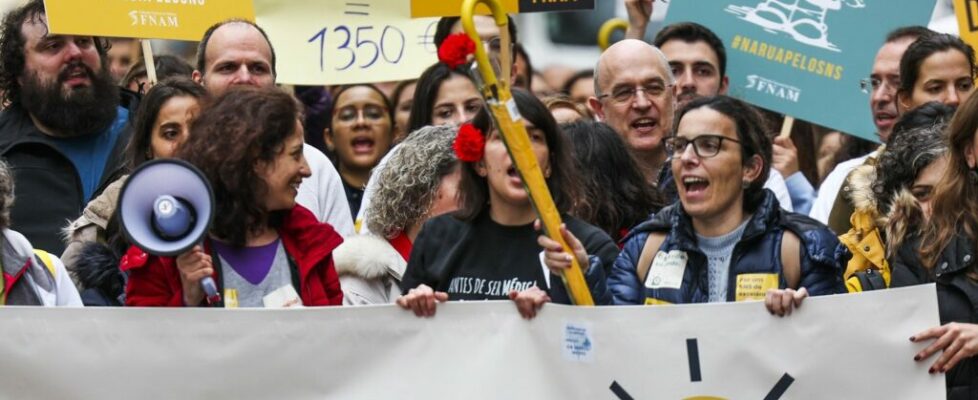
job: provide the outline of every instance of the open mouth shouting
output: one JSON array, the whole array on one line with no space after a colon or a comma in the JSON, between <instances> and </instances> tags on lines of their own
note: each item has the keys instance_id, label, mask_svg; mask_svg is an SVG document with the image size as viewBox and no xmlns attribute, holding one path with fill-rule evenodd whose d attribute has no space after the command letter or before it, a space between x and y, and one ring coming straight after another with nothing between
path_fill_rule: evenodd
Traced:
<instances>
[{"instance_id":1,"label":"open mouth shouting","mask_svg":"<svg viewBox=\"0 0 978 400\"><path fill-rule=\"evenodd\" d=\"M688 199L702 199L705 195L706 191L710 184L709 180L705 178L693 176L684 176L681 180L681 189Z\"/></svg>"},{"instance_id":2,"label":"open mouth shouting","mask_svg":"<svg viewBox=\"0 0 978 400\"><path fill-rule=\"evenodd\" d=\"M355 155L368 155L372 154L375 148L375 140L369 137L365 136L361 136L352 139L351 144L351 149Z\"/></svg>"},{"instance_id":3,"label":"open mouth shouting","mask_svg":"<svg viewBox=\"0 0 978 400\"><path fill-rule=\"evenodd\" d=\"M649 117L645 117L634 120L630 127L639 133L644 135L649 134L655 130L658 126L658 119L653 118Z\"/></svg>"}]
</instances>

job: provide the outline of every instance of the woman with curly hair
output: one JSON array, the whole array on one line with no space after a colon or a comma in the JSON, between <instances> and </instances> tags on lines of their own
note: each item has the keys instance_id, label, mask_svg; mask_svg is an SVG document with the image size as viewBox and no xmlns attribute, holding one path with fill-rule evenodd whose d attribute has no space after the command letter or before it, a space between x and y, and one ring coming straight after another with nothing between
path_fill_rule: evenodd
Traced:
<instances>
[{"instance_id":1,"label":"woman with curly hair","mask_svg":"<svg viewBox=\"0 0 978 400\"><path fill-rule=\"evenodd\" d=\"M435 314L436 303L449 300L514 300L523 317L531 318L546 301L569 304L570 300L559 277L545 270L540 259L541 247L537 241L538 232L533 228L537 214L499 131L493 124L487 110L481 110L471 125L463 125L454 146L462 161L458 211L428 220L418 235L401 286L404 295L396 303L422 317ZM614 242L600 229L567 215L579 193L578 175L570 154L570 145L547 108L529 92L513 89L513 98L528 132L534 152L558 210L562 213L566 228L580 238L588 252L598 256L581 267L587 269L587 279L595 298L605 297L604 271L609 270L618 252Z\"/></svg>"},{"instance_id":2,"label":"woman with curly hair","mask_svg":"<svg viewBox=\"0 0 978 400\"><path fill-rule=\"evenodd\" d=\"M934 181L938 175L922 172L945 151L941 132L954 113L955 108L938 102L929 102L903 114L893 127L888 144L874 161L857 167L849 174L849 197L854 210L850 217L851 228L838 238L854 256L848 261L845 276L848 292L882 289L890 285L891 269L886 259L904 238L908 222L914 221L921 222L919 217L904 214L919 207L915 198L901 189L921 188L926 181ZM929 170L939 169L943 169L943 163L938 162ZM898 208L891 210L894 201L900 203ZM921 179L920 185L915 183L919 174ZM891 218L890 212L897 213ZM891 243L894 238L897 243Z\"/></svg>"},{"instance_id":3,"label":"woman with curly hair","mask_svg":"<svg viewBox=\"0 0 978 400\"><path fill-rule=\"evenodd\" d=\"M385 169L377 176L378 188L370 210L369 233L353 236L334 251L334 259L344 293L344 304L356 305L392 303L400 294L399 286L415 241L422 226L429 219L457 209L457 189L460 176L459 164L451 146L456 134L456 128L449 126L428 126L415 132L399 145L400 150L390 158Z\"/></svg>"},{"instance_id":4,"label":"woman with curly hair","mask_svg":"<svg viewBox=\"0 0 978 400\"><path fill-rule=\"evenodd\" d=\"M947 132L948 154L947 169L934 188L929 219L920 232L915 232L905 240L890 260L893 272L892 287L936 283L939 316L942 325L919 332L909 339L914 342L929 342L928 347L914 355L914 361L930 363L929 373L944 373L948 399L975 399L978 393L978 327L978 252L978 142L978 96L971 96L961 105L951 121Z\"/></svg>"},{"instance_id":5,"label":"woman with curly hair","mask_svg":"<svg viewBox=\"0 0 978 400\"><path fill-rule=\"evenodd\" d=\"M300 121L301 109L291 96L275 88L240 88L229 91L204 110L192 126L190 138L179 150L177 156L198 167L213 187L215 196L214 219L204 243L177 257L149 257L132 247L122 262L122 269L129 273L126 304L130 306L203 306L205 297L200 282L205 277L214 277L224 301L213 305L231 307L278 307L299 304L306 306L340 305L343 297L330 253L343 241L331 226L319 222L309 210L296 204L295 198L301 181L311 175L303 153L303 129Z\"/></svg>"},{"instance_id":6,"label":"woman with curly hair","mask_svg":"<svg viewBox=\"0 0 978 400\"><path fill-rule=\"evenodd\" d=\"M457 125L472 119L485 104L475 83L462 67L451 67L443 62L437 62L422 73L416 84L406 131L408 136L424 126ZM358 229L363 230L364 225L370 230L370 207L373 195L378 186L375 177L368 181L364 192L360 210L355 219ZM374 173L378 174L385 169L387 160L398 152L399 146L394 146L374 169Z\"/></svg>"}]
</instances>

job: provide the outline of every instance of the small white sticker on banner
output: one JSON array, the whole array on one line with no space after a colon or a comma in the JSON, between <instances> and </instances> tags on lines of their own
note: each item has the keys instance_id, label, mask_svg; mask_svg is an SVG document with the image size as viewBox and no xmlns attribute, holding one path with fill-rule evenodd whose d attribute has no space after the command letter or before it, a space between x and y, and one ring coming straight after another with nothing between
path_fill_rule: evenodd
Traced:
<instances>
[{"instance_id":1,"label":"small white sticker on banner","mask_svg":"<svg viewBox=\"0 0 978 400\"><path fill-rule=\"evenodd\" d=\"M565 323L564 333L563 348L564 357L568 360L572 361L587 362L593 362L594 342L591 336L591 329L590 324L572 323Z\"/></svg>"}]
</instances>

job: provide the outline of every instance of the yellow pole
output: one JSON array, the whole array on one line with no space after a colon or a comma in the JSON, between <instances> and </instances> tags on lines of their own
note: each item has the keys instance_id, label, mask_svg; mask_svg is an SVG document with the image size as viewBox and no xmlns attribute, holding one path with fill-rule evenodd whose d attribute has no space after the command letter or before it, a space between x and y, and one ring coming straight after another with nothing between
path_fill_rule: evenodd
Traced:
<instances>
[{"instance_id":1,"label":"yellow pole","mask_svg":"<svg viewBox=\"0 0 978 400\"><path fill-rule=\"evenodd\" d=\"M600 27L597 40L599 46L602 51L606 50L611 45L610 40L612 34L617 30L625 31L629 28L629 24L626 20L619 18L614 18L607 21Z\"/></svg>"},{"instance_id":2,"label":"yellow pole","mask_svg":"<svg viewBox=\"0 0 978 400\"><path fill-rule=\"evenodd\" d=\"M526 130L511 93L508 80L498 80L474 24L475 7L480 3L486 4L492 10L492 15L502 35L502 43L506 44L510 42L507 26L508 20L504 10L498 0L465 0L462 6L461 19L465 32L475 43L475 56L483 85L483 95L528 193L547 235L561 244L567 253L574 254L559 231L562 222L534 153ZM572 266L563 274L562 279L574 305L595 305L577 258L572 256ZM503 47L502 52L508 52L508 48ZM509 57L502 57L503 61Z\"/></svg>"}]
</instances>

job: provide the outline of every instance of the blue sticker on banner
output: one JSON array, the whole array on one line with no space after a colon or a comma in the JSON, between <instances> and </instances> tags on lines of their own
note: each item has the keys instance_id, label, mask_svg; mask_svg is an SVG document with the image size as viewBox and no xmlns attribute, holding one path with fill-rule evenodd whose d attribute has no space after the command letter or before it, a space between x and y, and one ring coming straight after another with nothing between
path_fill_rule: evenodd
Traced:
<instances>
[{"instance_id":1,"label":"blue sticker on banner","mask_svg":"<svg viewBox=\"0 0 978 400\"><path fill-rule=\"evenodd\" d=\"M582 324L566 323L564 331L564 354L567 359L574 361L592 361L593 349L594 344L591 336L589 326Z\"/></svg>"}]
</instances>

